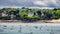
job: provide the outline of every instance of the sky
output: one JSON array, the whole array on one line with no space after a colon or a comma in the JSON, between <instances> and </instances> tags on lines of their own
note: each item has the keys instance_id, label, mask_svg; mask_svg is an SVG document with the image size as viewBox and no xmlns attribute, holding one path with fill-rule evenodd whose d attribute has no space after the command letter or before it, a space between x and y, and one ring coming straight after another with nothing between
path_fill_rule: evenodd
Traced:
<instances>
[{"instance_id":1,"label":"sky","mask_svg":"<svg viewBox=\"0 0 60 34\"><path fill-rule=\"evenodd\" d=\"M0 7L54 7L52 8L58 7L59 9L60 5L60 0L0 0Z\"/></svg>"}]
</instances>

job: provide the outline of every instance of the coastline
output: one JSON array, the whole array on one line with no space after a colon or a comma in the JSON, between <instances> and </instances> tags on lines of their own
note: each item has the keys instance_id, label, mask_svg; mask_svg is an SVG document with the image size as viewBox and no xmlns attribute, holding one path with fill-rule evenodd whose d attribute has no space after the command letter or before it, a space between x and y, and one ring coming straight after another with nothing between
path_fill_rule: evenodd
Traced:
<instances>
[{"instance_id":1,"label":"coastline","mask_svg":"<svg viewBox=\"0 0 60 34\"><path fill-rule=\"evenodd\" d=\"M20 20L0 20L0 23L60 23L60 19L55 20L55 19L51 20L40 20L33 22L24 22Z\"/></svg>"}]
</instances>

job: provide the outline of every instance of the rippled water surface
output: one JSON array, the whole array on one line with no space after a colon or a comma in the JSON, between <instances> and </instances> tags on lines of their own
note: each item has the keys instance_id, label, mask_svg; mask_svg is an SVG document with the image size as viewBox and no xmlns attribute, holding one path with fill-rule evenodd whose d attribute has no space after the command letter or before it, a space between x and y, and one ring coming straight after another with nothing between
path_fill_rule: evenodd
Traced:
<instances>
[{"instance_id":1,"label":"rippled water surface","mask_svg":"<svg viewBox=\"0 0 60 34\"><path fill-rule=\"evenodd\" d=\"M6 25L0 24L0 34L60 34L60 26L54 26L42 25Z\"/></svg>"}]
</instances>

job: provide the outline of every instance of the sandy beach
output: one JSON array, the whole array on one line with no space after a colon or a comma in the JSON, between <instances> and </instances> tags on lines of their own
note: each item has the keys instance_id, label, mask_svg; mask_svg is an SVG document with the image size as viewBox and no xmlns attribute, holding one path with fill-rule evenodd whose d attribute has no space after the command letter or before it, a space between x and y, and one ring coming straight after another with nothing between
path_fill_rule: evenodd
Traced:
<instances>
[{"instance_id":1,"label":"sandy beach","mask_svg":"<svg viewBox=\"0 0 60 34\"><path fill-rule=\"evenodd\" d=\"M41 20L33 22L24 22L20 20L0 20L0 23L60 23L60 19L56 20L55 19L51 20Z\"/></svg>"}]
</instances>

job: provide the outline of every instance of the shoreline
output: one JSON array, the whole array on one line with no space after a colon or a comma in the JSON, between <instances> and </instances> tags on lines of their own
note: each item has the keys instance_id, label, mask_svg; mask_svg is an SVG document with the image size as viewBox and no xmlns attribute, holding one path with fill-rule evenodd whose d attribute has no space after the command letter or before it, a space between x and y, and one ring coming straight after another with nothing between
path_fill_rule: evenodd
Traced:
<instances>
[{"instance_id":1,"label":"shoreline","mask_svg":"<svg viewBox=\"0 0 60 34\"><path fill-rule=\"evenodd\" d=\"M0 20L0 23L60 23L60 19L55 20L55 19L51 20L40 20L33 22L24 22L20 20Z\"/></svg>"}]
</instances>

